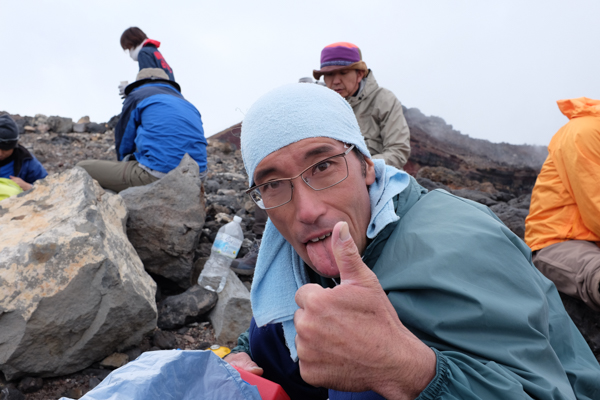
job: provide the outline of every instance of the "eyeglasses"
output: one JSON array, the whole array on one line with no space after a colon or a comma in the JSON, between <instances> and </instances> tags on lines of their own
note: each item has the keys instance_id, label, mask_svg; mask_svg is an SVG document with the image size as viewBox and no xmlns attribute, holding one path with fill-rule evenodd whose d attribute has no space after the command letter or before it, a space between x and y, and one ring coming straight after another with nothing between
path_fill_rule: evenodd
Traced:
<instances>
[{"instance_id":1,"label":"eyeglasses","mask_svg":"<svg viewBox=\"0 0 600 400\"><path fill-rule=\"evenodd\" d=\"M318 191L329 188L345 180L348 176L348 169L346 157L354 147L352 144L346 151L340 154L332 156L313 164L296 176L291 178L274 180L250 188L246 192L259 207L266 210L275 208L291 202L293 191L293 180L299 177L313 190Z\"/></svg>"}]
</instances>

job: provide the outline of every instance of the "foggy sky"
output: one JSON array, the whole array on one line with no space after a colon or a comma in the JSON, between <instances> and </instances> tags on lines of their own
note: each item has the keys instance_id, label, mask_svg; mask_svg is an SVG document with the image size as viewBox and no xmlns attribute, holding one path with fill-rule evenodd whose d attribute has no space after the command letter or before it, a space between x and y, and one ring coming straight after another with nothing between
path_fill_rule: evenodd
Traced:
<instances>
[{"instance_id":1,"label":"foggy sky","mask_svg":"<svg viewBox=\"0 0 600 400\"><path fill-rule=\"evenodd\" d=\"M161 51L173 69L184 95L202 114L206 137L240 121L255 100L271 89L309 75L318 68L321 48L338 40L356 43L380 85L393 91L405 106L419 108L424 114L440 116L464 134L490 141L547 145L551 137L567 120L556 107L556 100L577 97L600 98L600 88L596 78L600 63L598 48L600 1L456 1L452 0L378 1L170 1L14 1L0 0L2 53L0 111L32 116L38 113L74 118L89 115L92 121L105 122L122 109L117 87L121 80L134 81L139 68L118 45L121 32L131 26L138 26L151 38L162 42Z\"/></svg>"}]
</instances>

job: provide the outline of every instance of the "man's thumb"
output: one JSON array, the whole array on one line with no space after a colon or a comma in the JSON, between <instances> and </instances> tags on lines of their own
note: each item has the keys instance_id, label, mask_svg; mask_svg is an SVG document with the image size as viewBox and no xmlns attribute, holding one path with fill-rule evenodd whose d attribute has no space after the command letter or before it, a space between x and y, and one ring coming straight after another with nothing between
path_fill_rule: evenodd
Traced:
<instances>
[{"instance_id":1,"label":"man's thumb","mask_svg":"<svg viewBox=\"0 0 600 400\"><path fill-rule=\"evenodd\" d=\"M348 224L342 220L335 225L332 234L332 248L340 274L340 279L342 284L355 284L364 283L370 279L376 279L371 271L363 262L353 239L350 234Z\"/></svg>"}]
</instances>

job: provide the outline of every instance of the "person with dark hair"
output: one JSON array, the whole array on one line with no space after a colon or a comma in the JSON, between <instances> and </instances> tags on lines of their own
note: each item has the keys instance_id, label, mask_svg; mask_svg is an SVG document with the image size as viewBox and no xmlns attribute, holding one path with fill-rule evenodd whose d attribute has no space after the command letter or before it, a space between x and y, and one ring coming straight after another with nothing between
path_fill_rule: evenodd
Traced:
<instances>
[{"instance_id":1,"label":"person with dark hair","mask_svg":"<svg viewBox=\"0 0 600 400\"><path fill-rule=\"evenodd\" d=\"M200 112L181 95L179 83L169 80L163 69L147 68L138 73L137 80L125 88L126 98L124 102L120 118L115 129L115 145L118 161L96 160L82 161L76 165L83 168L104 188L119 192L129 187L146 185L156 181L178 166L181 160L186 153L197 162L202 178L207 174L206 142Z\"/></svg>"},{"instance_id":2,"label":"person with dark hair","mask_svg":"<svg viewBox=\"0 0 600 400\"><path fill-rule=\"evenodd\" d=\"M19 131L17 126L13 119L8 115L0 115L0 178L9 178L19 185L24 190L29 190L34 182L47 176L47 172L38 160L24 147L18 143L19 135Z\"/></svg>"},{"instance_id":3,"label":"person with dark hair","mask_svg":"<svg viewBox=\"0 0 600 400\"><path fill-rule=\"evenodd\" d=\"M371 156L350 104L342 97L321 85L292 84L271 91L256 101L244 117L240 139L250 198L268 214L250 293L253 317L249 329L238 338L238 345L223 359L230 364L280 384L292 399L370 400L381 399L539 399L600 400L600 365L564 308L555 286L532 265L530 249L486 207L439 189L428 192L410 175Z\"/></svg>"},{"instance_id":4,"label":"person with dark hair","mask_svg":"<svg viewBox=\"0 0 600 400\"><path fill-rule=\"evenodd\" d=\"M120 39L121 46L124 50L128 51L130 56L133 60L138 62L140 71L146 68L160 68L164 70L167 75L169 80L175 81L173 71L163 56L158 49L161 43L155 40L149 39L143 31L136 27L130 27L123 32ZM124 89L125 85L119 86L120 90Z\"/></svg>"}]
</instances>

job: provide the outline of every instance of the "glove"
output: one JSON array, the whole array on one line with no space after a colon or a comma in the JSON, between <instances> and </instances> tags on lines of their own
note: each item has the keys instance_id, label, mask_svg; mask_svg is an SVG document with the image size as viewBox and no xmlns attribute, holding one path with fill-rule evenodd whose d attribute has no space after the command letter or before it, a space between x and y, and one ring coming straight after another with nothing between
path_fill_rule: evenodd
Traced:
<instances>
[{"instance_id":1,"label":"glove","mask_svg":"<svg viewBox=\"0 0 600 400\"><path fill-rule=\"evenodd\" d=\"M121 81L121 82L118 86L119 92L119 96L120 94L121 98L125 98L126 96L124 91L128 84L128 81Z\"/></svg>"}]
</instances>

